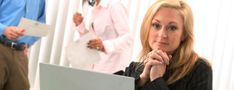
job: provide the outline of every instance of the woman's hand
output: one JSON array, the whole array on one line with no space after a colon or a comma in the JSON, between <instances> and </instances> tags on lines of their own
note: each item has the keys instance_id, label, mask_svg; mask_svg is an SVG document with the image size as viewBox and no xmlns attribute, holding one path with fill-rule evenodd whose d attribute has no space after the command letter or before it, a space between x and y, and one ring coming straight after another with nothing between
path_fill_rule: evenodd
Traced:
<instances>
[{"instance_id":1,"label":"woman's hand","mask_svg":"<svg viewBox=\"0 0 234 90\"><path fill-rule=\"evenodd\" d=\"M88 46L87 47L91 49L95 49L99 51L105 52L105 50L102 40L99 38L95 39L93 39L88 42Z\"/></svg>"},{"instance_id":2,"label":"woman's hand","mask_svg":"<svg viewBox=\"0 0 234 90\"><path fill-rule=\"evenodd\" d=\"M154 50L150 52L149 58L150 58L148 62L149 64L150 62L152 66L150 70L150 80L152 81L160 77L164 77L163 76L166 70L166 66L169 65L169 60L171 59L171 55L167 55L167 53L161 50Z\"/></svg>"},{"instance_id":3,"label":"woman's hand","mask_svg":"<svg viewBox=\"0 0 234 90\"><path fill-rule=\"evenodd\" d=\"M140 76L139 86L143 86L146 82L150 80L151 81L152 81L157 78L162 77L165 72L166 68L166 65L169 65L169 61L170 57L169 59L170 56L169 56L164 52L160 50L154 50L150 52L149 52L144 60L144 64L145 66L143 71L141 75Z\"/></svg>"},{"instance_id":4,"label":"woman's hand","mask_svg":"<svg viewBox=\"0 0 234 90\"><path fill-rule=\"evenodd\" d=\"M73 17L73 22L74 22L76 26L78 26L82 23L83 19L82 15L80 14L82 13L78 13L78 12L74 14Z\"/></svg>"},{"instance_id":5,"label":"woman's hand","mask_svg":"<svg viewBox=\"0 0 234 90\"><path fill-rule=\"evenodd\" d=\"M148 58L146 57L144 61L144 69L140 76L140 81L139 79L138 85L141 86L145 85L146 82L150 80L150 70L152 65L150 63L146 63L148 62Z\"/></svg>"}]
</instances>

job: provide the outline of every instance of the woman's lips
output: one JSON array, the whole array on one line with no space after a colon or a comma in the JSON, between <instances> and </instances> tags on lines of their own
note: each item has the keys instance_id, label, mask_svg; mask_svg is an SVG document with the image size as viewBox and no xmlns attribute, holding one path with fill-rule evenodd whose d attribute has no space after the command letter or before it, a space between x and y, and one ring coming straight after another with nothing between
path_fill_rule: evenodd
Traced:
<instances>
[{"instance_id":1,"label":"woman's lips","mask_svg":"<svg viewBox=\"0 0 234 90\"><path fill-rule=\"evenodd\" d=\"M156 40L156 44L159 46L166 46L170 44L166 42L157 42Z\"/></svg>"}]
</instances>

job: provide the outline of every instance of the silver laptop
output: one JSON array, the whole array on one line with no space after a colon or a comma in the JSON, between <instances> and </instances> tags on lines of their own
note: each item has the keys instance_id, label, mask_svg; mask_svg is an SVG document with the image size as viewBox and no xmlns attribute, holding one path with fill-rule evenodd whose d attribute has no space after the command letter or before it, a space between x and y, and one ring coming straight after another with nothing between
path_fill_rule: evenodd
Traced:
<instances>
[{"instance_id":1,"label":"silver laptop","mask_svg":"<svg viewBox=\"0 0 234 90\"><path fill-rule=\"evenodd\" d=\"M66 67L56 65L40 63L40 90L134 90L134 78L116 75L100 73L96 72L88 71Z\"/></svg>"}]
</instances>

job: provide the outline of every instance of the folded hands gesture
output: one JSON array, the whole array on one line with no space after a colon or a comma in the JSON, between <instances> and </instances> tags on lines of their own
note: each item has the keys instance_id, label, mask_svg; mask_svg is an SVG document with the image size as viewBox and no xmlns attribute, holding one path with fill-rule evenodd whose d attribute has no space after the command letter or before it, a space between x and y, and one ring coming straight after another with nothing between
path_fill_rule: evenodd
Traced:
<instances>
[{"instance_id":1,"label":"folded hands gesture","mask_svg":"<svg viewBox=\"0 0 234 90\"><path fill-rule=\"evenodd\" d=\"M167 65L169 65L169 61L172 57L173 56L169 55L165 52L161 50L151 50L153 51L149 52L144 60L144 64L145 66L143 71L141 75L140 76L140 86L143 86L146 82L150 80L151 81L152 81L158 78L163 76L166 70Z\"/></svg>"}]
</instances>

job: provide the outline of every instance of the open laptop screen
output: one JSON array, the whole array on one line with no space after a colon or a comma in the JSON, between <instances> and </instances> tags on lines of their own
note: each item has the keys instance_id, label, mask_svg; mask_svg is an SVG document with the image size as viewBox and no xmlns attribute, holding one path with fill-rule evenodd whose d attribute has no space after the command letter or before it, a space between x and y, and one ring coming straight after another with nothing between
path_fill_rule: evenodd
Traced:
<instances>
[{"instance_id":1,"label":"open laptop screen","mask_svg":"<svg viewBox=\"0 0 234 90\"><path fill-rule=\"evenodd\" d=\"M100 73L91 71L88 71L77 69L66 67L55 65L40 63L40 90L134 90L134 78L116 75Z\"/></svg>"}]
</instances>

